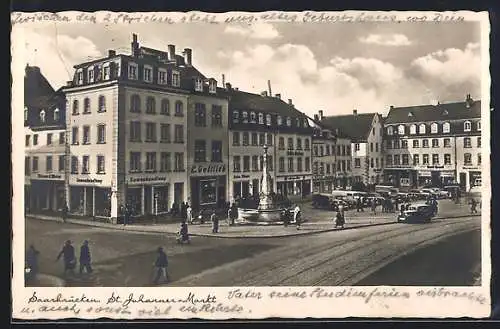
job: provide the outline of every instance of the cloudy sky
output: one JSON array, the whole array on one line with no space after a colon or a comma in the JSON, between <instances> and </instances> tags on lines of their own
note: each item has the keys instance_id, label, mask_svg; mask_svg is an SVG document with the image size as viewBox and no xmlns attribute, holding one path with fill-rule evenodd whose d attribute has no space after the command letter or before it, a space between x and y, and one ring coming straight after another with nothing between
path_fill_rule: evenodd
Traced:
<instances>
[{"instance_id":1,"label":"cloudy sky","mask_svg":"<svg viewBox=\"0 0 500 329\"><path fill-rule=\"evenodd\" d=\"M220 84L222 73L228 82L242 90L258 93L267 89L267 80L271 81L272 93L281 93L283 99L292 99L298 108L311 116L321 109L328 115L351 113L354 108L361 112L376 112L385 113L390 105L398 106L424 104L437 100L441 102L462 101L468 92L475 98L480 97L480 28L477 22L443 24L423 23L335 24L261 23L252 25L200 24L144 24L107 26L103 24L86 25L54 23L42 25L26 25L26 63L39 66L54 88L62 87L73 75L73 65L105 55L110 48L129 55L132 32L138 34L140 45L166 50L168 44L175 44L179 53L186 47L193 48L193 64L207 76L216 78Z\"/></svg>"}]
</instances>

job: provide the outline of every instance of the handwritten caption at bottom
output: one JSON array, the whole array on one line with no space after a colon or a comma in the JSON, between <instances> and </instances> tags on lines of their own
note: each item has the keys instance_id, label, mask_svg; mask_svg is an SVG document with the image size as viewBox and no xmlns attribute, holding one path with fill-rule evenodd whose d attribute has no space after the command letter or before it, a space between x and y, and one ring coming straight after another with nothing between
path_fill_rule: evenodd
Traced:
<instances>
[{"instance_id":1,"label":"handwritten caption at bottom","mask_svg":"<svg viewBox=\"0 0 500 329\"><path fill-rule=\"evenodd\" d=\"M410 292L390 287L356 288L352 287L333 287L329 288L315 287L300 289L289 288L263 289L254 288L242 289L231 289L219 298L213 293L204 294L188 292L183 297L168 297L148 296L143 293L131 293L124 295L113 292L104 299L91 297L84 294L77 296L58 294L54 296L43 296L34 291L21 310L22 315L42 316L51 314L58 317L94 317L167 318L185 315L189 317L200 317L212 315L235 318L242 317L252 312L253 301L274 303L286 300L292 301L297 300L312 302L333 299L339 302L343 302L347 299L363 304L382 303L389 305L396 301L414 298L427 298L440 299L457 298L484 305L487 301L483 295L469 291L457 291L444 288L427 288Z\"/></svg>"}]
</instances>

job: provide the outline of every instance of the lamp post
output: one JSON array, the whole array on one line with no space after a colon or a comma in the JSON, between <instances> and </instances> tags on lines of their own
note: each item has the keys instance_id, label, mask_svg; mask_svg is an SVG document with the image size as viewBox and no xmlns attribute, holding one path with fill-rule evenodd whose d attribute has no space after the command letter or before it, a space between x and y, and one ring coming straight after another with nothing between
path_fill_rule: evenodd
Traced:
<instances>
[{"instance_id":1,"label":"lamp post","mask_svg":"<svg viewBox=\"0 0 500 329\"><path fill-rule=\"evenodd\" d=\"M158 210L158 194L157 191L154 195L154 222L156 225L157 220Z\"/></svg>"}]
</instances>

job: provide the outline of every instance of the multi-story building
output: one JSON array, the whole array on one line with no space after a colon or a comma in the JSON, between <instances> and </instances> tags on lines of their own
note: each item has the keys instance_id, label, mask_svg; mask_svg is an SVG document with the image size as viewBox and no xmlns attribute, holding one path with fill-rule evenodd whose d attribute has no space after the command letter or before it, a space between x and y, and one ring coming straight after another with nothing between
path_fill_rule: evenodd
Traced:
<instances>
[{"instance_id":1,"label":"multi-story building","mask_svg":"<svg viewBox=\"0 0 500 329\"><path fill-rule=\"evenodd\" d=\"M350 185L356 182L361 182L367 185L376 184L382 180L383 166L383 148L382 144L383 132L382 118L380 114L376 113L358 113L355 109L351 115L328 116L319 121L333 131L337 131L348 138L340 139L337 140L337 172L343 170L345 161L345 167L347 171L352 170L352 180L339 177L341 181L343 180L345 185ZM348 157L344 161L343 157Z\"/></svg>"},{"instance_id":2,"label":"multi-story building","mask_svg":"<svg viewBox=\"0 0 500 329\"><path fill-rule=\"evenodd\" d=\"M230 197L231 201L239 198L258 195L262 173L263 147L267 144L269 157L268 169L271 173L273 192L290 197L302 197L310 194L312 174L311 169L311 139L312 129L306 116L295 108L291 100L287 103L281 100L280 93L272 96L264 92L260 95L240 91L227 84L226 91L229 98L229 105L231 116L229 124L229 175L231 183Z\"/></svg>"},{"instance_id":3,"label":"multi-story building","mask_svg":"<svg viewBox=\"0 0 500 329\"><path fill-rule=\"evenodd\" d=\"M386 158L386 169L385 173L387 182L402 187L441 186L453 183L458 183L467 190L472 186L480 184L481 180L481 101L474 101L468 94L464 102L404 107L391 107L385 122Z\"/></svg>"},{"instance_id":4,"label":"multi-story building","mask_svg":"<svg viewBox=\"0 0 500 329\"><path fill-rule=\"evenodd\" d=\"M39 67L26 66L24 82L24 116L25 138L25 209L32 212L47 211L56 211L64 206L65 159L65 102L64 95L59 91L55 91L40 71Z\"/></svg>"},{"instance_id":5,"label":"multi-story building","mask_svg":"<svg viewBox=\"0 0 500 329\"><path fill-rule=\"evenodd\" d=\"M169 210L172 203L177 205L189 199L187 145L188 107L205 94L205 86L211 83L192 64L192 49L184 49L183 56L176 54L174 45L168 45L168 51L162 51L140 46L134 33L129 56L110 50L107 57L76 65L74 78L64 89L67 100L67 132L69 147L67 164L70 169L66 192L70 211L81 215L109 217L115 220L122 205L126 205L138 216L150 214L160 214ZM200 80L204 91L199 91ZM193 102L188 101L192 94Z\"/></svg>"}]
</instances>

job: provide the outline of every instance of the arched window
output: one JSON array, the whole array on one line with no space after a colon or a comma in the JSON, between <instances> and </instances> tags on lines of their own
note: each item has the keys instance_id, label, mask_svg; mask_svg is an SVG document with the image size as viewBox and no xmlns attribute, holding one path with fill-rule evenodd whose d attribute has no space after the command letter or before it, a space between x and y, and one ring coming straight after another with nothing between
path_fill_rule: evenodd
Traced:
<instances>
[{"instance_id":1,"label":"arched window","mask_svg":"<svg viewBox=\"0 0 500 329\"><path fill-rule=\"evenodd\" d=\"M390 126L388 127L387 128L387 134L389 135L393 135L393 128L394 127Z\"/></svg>"},{"instance_id":2,"label":"arched window","mask_svg":"<svg viewBox=\"0 0 500 329\"><path fill-rule=\"evenodd\" d=\"M431 133L434 134L438 133L438 124L434 122L434 123L431 124Z\"/></svg>"},{"instance_id":3,"label":"arched window","mask_svg":"<svg viewBox=\"0 0 500 329\"><path fill-rule=\"evenodd\" d=\"M233 123L239 123L239 111L235 110L234 112L233 110Z\"/></svg>"},{"instance_id":4,"label":"arched window","mask_svg":"<svg viewBox=\"0 0 500 329\"><path fill-rule=\"evenodd\" d=\"M450 123L446 122L443 125L443 133L450 133Z\"/></svg>"},{"instance_id":5,"label":"arched window","mask_svg":"<svg viewBox=\"0 0 500 329\"><path fill-rule=\"evenodd\" d=\"M464 131L466 132L471 131L471 122L469 121L465 121L464 124Z\"/></svg>"},{"instance_id":6,"label":"arched window","mask_svg":"<svg viewBox=\"0 0 500 329\"><path fill-rule=\"evenodd\" d=\"M40 122L43 123L45 123L45 116L46 114L45 110L42 109L39 114L40 118Z\"/></svg>"},{"instance_id":7,"label":"arched window","mask_svg":"<svg viewBox=\"0 0 500 329\"><path fill-rule=\"evenodd\" d=\"M84 101L84 108L83 113L89 114L90 112L91 114L91 107L90 100L89 98L85 98Z\"/></svg>"},{"instance_id":8,"label":"arched window","mask_svg":"<svg viewBox=\"0 0 500 329\"><path fill-rule=\"evenodd\" d=\"M279 114L277 117L277 123L280 127L283 123L283 121L281 116Z\"/></svg>"},{"instance_id":9,"label":"arched window","mask_svg":"<svg viewBox=\"0 0 500 329\"><path fill-rule=\"evenodd\" d=\"M74 100L73 103L72 114L75 115L79 114L79 104L78 100Z\"/></svg>"},{"instance_id":10,"label":"arched window","mask_svg":"<svg viewBox=\"0 0 500 329\"><path fill-rule=\"evenodd\" d=\"M414 135L415 133L416 135L416 125L414 124L413 123L410 127L410 134Z\"/></svg>"},{"instance_id":11,"label":"arched window","mask_svg":"<svg viewBox=\"0 0 500 329\"><path fill-rule=\"evenodd\" d=\"M155 98L150 96L148 96L146 102L146 113L151 114L155 114L156 112L156 105Z\"/></svg>"},{"instance_id":12,"label":"arched window","mask_svg":"<svg viewBox=\"0 0 500 329\"><path fill-rule=\"evenodd\" d=\"M308 127L309 125L308 120L306 119L304 119L304 127Z\"/></svg>"},{"instance_id":13,"label":"arched window","mask_svg":"<svg viewBox=\"0 0 500 329\"><path fill-rule=\"evenodd\" d=\"M304 149L306 150L310 150L310 146L309 139L306 138L304 141Z\"/></svg>"},{"instance_id":14,"label":"arched window","mask_svg":"<svg viewBox=\"0 0 500 329\"><path fill-rule=\"evenodd\" d=\"M183 102L181 101L177 101L175 104L175 115L178 116L183 116Z\"/></svg>"},{"instance_id":15,"label":"arched window","mask_svg":"<svg viewBox=\"0 0 500 329\"><path fill-rule=\"evenodd\" d=\"M106 110L106 101L105 96L101 95L100 95L98 99L98 112L105 112Z\"/></svg>"},{"instance_id":16,"label":"arched window","mask_svg":"<svg viewBox=\"0 0 500 329\"><path fill-rule=\"evenodd\" d=\"M244 111L243 113L242 111L242 119L243 121L241 122L245 123L248 123L248 112Z\"/></svg>"},{"instance_id":17,"label":"arched window","mask_svg":"<svg viewBox=\"0 0 500 329\"><path fill-rule=\"evenodd\" d=\"M481 131L481 121L478 121L477 124L477 131Z\"/></svg>"},{"instance_id":18,"label":"arched window","mask_svg":"<svg viewBox=\"0 0 500 329\"><path fill-rule=\"evenodd\" d=\"M404 135L405 133L405 126L403 125L399 125L398 128L398 135Z\"/></svg>"},{"instance_id":19,"label":"arched window","mask_svg":"<svg viewBox=\"0 0 500 329\"><path fill-rule=\"evenodd\" d=\"M266 117L266 124L269 126L271 126L272 122L272 118L270 114L267 114Z\"/></svg>"},{"instance_id":20,"label":"arched window","mask_svg":"<svg viewBox=\"0 0 500 329\"><path fill-rule=\"evenodd\" d=\"M258 116L259 125L260 124L264 124L264 115L263 113L259 113Z\"/></svg>"},{"instance_id":21,"label":"arched window","mask_svg":"<svg viewBox=\"0 0 500 329\"><path fill-rule=\"evenodd\" d=\"M170 103L168 99L164 98L161 102L161 114L166 115L170 115Z\"/></svg>"},{"instance_id":22,"label":"arched window","mask_svg":"<svg viewBox=\"0 0 500 329\"><path fill-rule=\"evenodd\" d=\"M426 132L426 125L424 124L420 124L419 127L419 134L425 134Z\"/></svg>"},{"instance_id":23,"label":"arched window","mask_svg":"<svg viewBox=\"0 0 500 329\"><path fill-rule=\"evenodd\" d=\"M250 114L250 122L252 123L256 123L256 113L252 111Z\"/></svg>"},{"instance_id":24,"label":"arched window","mask_svg":"<svg viewBox=\"0 0 500 329\"><path fill-rule=\"evenodd\" d=\"M286 121L287 125L287 126L291 127L292 120L291 117L287 117Z\"/></svg>"},{"instance_id":25,"label":"arched window","mask_svg":"<svg viewBox=\"0 0 500 329\"><path fill-rule=\"evenodd\" d=\"M134 112L137 113L141 111L140 103L140 99L139 95L135 94L133 95L131 95L130 102L130 112Z\"/></svg>"},{"instance_id":26,"label":"arched window","mask_svg":"<svg viewBox=\"0 0 500 329\"><path fill-rule=\"evenodd\" d=\"M54 116L53 118L55 122L59 121L60 119L60 112L58 108L56 108L55 110L54 108L53 116Z\"/></svg>"}]
</instances>

